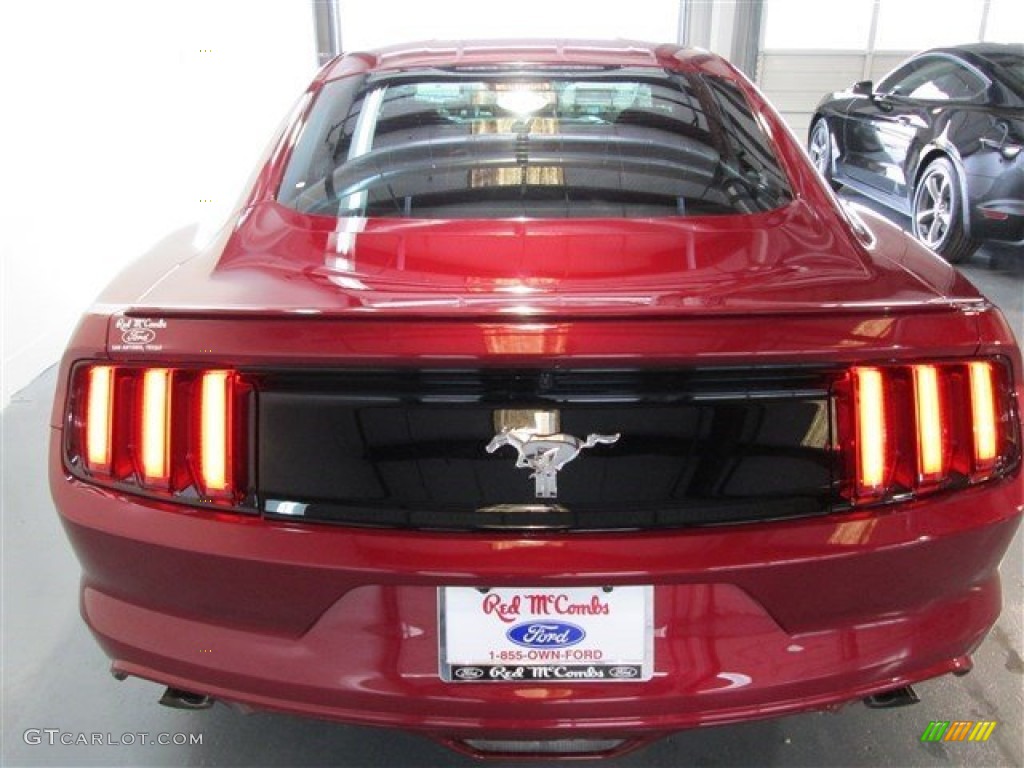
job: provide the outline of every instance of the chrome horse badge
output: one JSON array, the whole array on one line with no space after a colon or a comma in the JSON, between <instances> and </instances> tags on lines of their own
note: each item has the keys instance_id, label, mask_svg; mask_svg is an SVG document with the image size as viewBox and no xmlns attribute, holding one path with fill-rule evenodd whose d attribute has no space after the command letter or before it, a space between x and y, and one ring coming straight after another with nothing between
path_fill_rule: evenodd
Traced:
<instances>
[{"instance_id":1,"label":"chrome horse badge","mask_svg":"<svg viewBox=\"0 0 1024 768\"><path fill-rule=\"evenodd\" d=\"M584 440L568 434L537 434L534 428L511 429L505 426L490 442L485 448L490 454L507 444L517 449L518 455L515 466L532 470L531 478L535 480L535 494L537 498L557 498L557 473L567 464L575 459L582 450L600 444L614 444L619 440L620 434L609 435L591 434Z\"/></svg>"}]
</instances>

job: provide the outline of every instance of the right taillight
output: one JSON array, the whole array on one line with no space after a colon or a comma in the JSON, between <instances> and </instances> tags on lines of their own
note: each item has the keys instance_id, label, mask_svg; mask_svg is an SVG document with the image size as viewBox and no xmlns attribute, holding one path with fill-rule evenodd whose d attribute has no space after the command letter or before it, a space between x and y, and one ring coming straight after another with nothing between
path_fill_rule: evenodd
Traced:
<instances>
[{"instance_id":1,"label":"right taillight","mask_svg":"<svg viewBox=\"0 0 1024 768\"><path fill-rule=\"evenodd\" d=\"M990 362L973 362L968 365L968 377L970 384L971 424L973 433L972 446L975 473L986 473L994 467L999 457L1000 410L993 366Z\"/></svg>"},{"instance_id":2,"label":"right taillight","mask_svg":"<svg viewBox=\"0 0 1024 768\"><path fill-rule=\"evenodd\" d=\"M234 392L230 371L205 371L200 376L198 415L199 421L199 477L205 492L212 494L221 494L230 489L232 484L233 444L232 434L235 429L232 402Z\"/></svg>"},{"instance_id":3,"label":"right taillight","mask_svg":"<svg viewBox=\"0 0 1024 768\"><path fill-rule=\"evenodd\" d=\"M233 507L244 506L248 493L248 421L250 388L236 372L226 369L198 369L160 366L88 364L78 366L73 373L65 446L66 463L75 476L94 483L179 501Z\"/></svg>"},{"instance_id":4,"label":"right taillight","mask_svg":"<svg viewBox=\"0 0 1024 768\"><path fill-rule=\"evenodd\" d=\"M928 362L900 365L855 366L836 384L837 442L842 465L839 492L849 503L860 504L906 498L946 488L976 484L1013 471L1020 459L1020 426L1014 400L1009 366L997 358L962 362Z\"/></svg>"}]
</instances>

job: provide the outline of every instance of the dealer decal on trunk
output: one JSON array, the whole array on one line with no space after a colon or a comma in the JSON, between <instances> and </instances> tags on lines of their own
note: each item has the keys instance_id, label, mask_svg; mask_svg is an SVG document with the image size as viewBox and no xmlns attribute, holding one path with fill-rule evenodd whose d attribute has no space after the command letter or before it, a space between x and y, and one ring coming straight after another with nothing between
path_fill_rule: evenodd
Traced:
<instances>
[{"instance_id":1,"label":"dealer decal on trunk","mask_svg":"<svg viewBox=\"0 0 1024 768\"><path fill-rule=\"evenodd\" d=\"M112 343L110 348L112 352L158 352L163 350L163 344L159 342L159 333L167 328L167 321L162 318L138 318L121 316L117 318L115 322L116 330L119 334L120 343Z\"/></svg>"}]
</instances>

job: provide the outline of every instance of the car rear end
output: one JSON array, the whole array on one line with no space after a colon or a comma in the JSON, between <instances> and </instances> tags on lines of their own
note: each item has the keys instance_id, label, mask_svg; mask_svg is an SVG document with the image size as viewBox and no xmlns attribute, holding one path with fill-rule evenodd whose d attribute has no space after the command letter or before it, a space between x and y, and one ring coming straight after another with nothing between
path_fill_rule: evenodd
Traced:
<instances>
[{"instance_id":1,"label":"car rear end","mask_svg":"<svg viewBox=\"0 0 1024 768\"><path fill-rule=\"evenodd\" d=\"M562 167L541 140L523 139L505 172L449 174L470 191L429 189L431 206L475 205L476 219L401 220L414 191L342 175L334 193L277 168L295 195L256 201L219 245L183 263L133 304L116 295L84 320L62 361L50 456L52 492L82 567L82 613L120 676L133 675L170 687L170 703L201 705L213 700L340 721L412 729L477 755L611 754L680 728L743 721L882 697L919 680L962 671L1000 612L999 562L1017 528L1024 503L1019 422L1021 355L1001 315L950 270L865 212L845 222L791 138L740 80L722 98L742 97L733 123L771 133L780 161L714 171L708 155L688 150L694 174L681 194L620 188L617 217L553 217L556 191L581 167L607 174L609 162L643 176L652 167L625 135L595 161L576 146ZM602 99L624 113L623 88L576 88L577 118ZM379 206L376 220L303 211L330 199L332 205ZM537 192L530 220L483 214L523 204L509 187ZM720 172L727 194L694 202L693 179ZM403 116L396 131L439 130L434 122ZM428 104L452 91L447 81L415 92ZM666 200L701 214L650 217ZM536 151L534 175L518 162ZM347 147L361 144L357 120Z\"/></svg>"},{"instance_id":2,"label":"car rear end","mask_svg":"<svg viewBox=\"0 0 1024 768\"><path fill-rule=\"evenodd\" d=\"M993 109L990 116L991 126L980 139L977 151L963 159L969 204L970 230L973 237L1014 245L1024 245L1024 141L1024 116L1020 108Z\"/></svg>"},{"instance_id":3,"label":"car rear end","mask_svg":"<svg viewBox=\"0 0 1024 768\"><path fill-rule=\"evenodd\" d=\"M970 203L970 230L973 237L1024 246L1024 158L1020 155L1024 147L1024 58L1020 46L988 44L975 47L974 57L992 79L986 113L988 125L976 142L966 149L964 163L967 173L968 199Z\"/></svg>"}]
</instances>

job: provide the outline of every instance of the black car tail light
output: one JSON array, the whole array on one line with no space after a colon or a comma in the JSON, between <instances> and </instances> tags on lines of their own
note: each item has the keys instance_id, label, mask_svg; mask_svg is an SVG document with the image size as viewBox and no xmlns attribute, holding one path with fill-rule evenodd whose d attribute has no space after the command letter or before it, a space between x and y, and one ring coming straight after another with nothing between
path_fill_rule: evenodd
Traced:
<instances>
[{"instance_id":1,"label":"black car tail light","mask_svg":"<svg viewBox=\"0 0 1024 768\"><path fill-rule=\"evenodd\" d=\"M94 484L183 503L249 510L255 509L254 462L250 423L254 415L252 385L237 372L226 368L205 369L115 364L80 364L73 371L64 447L67 467L74 476ZM1009 364L997 358L952 362L944 361L897 365L855 366L837 375L832 384L836 451L835 490L837 507L899 501L939 491L970 486L1010 474L1019 465L1021 456L1019 416L1015 409Z\"/></svg>"},{"instance_id":2,"label":"black car tail light","mask_svg":"<svg viewBox=\"0 0 1024 768\"><path fill-rule=\"evenodd\" d=\"M250 387L237 373L227 369L199 369L101 364L77 366L73 375L65 444L66 462L73 475L94 483L169 499L234 507L242 505L248 493L248 420Z\"/></svg>"},{"instance_id":3,"label":"black car tail light","mask_svg":"<svg viewBox=\"0 0 1024 768\"><path fill-rule=\"evenodd\" d=\"M897 500L948 488L975 484L1009 473L1020 461L1020 426L1013 399L1009 367L997 359L967 361L854 367L836 384L835 391L839 449L843 462L839 494L853 504Z\"/></svg>"}]
</instances>

